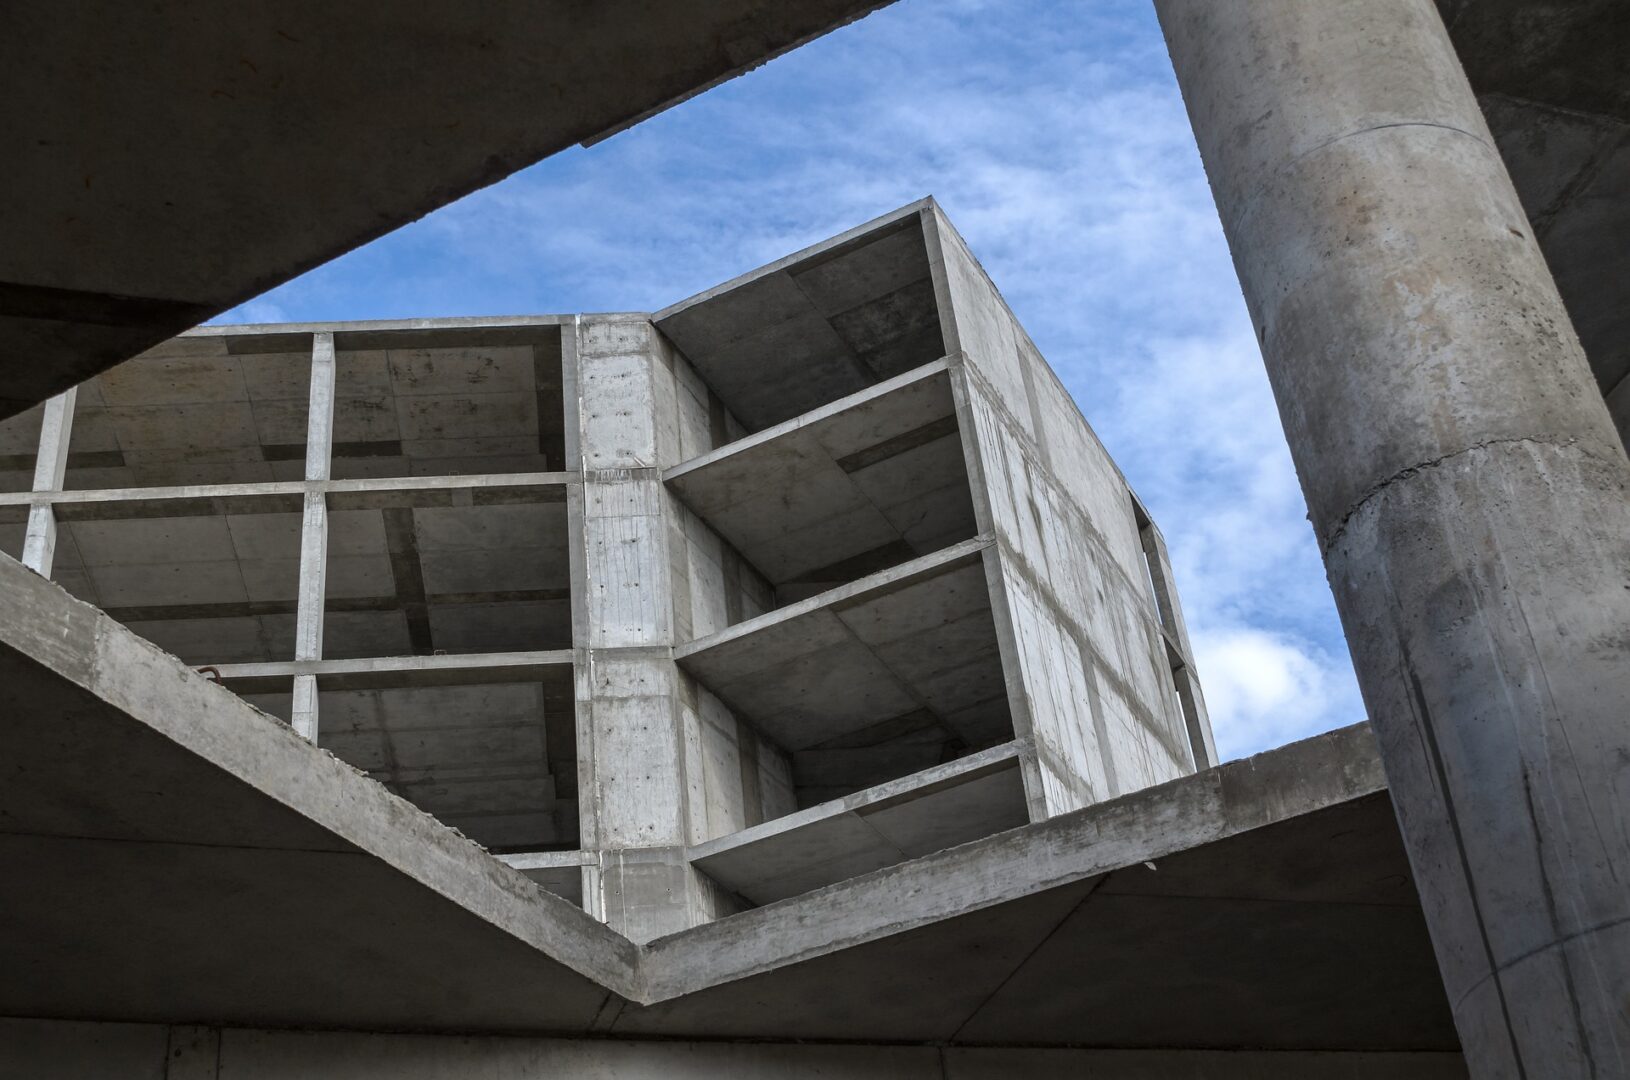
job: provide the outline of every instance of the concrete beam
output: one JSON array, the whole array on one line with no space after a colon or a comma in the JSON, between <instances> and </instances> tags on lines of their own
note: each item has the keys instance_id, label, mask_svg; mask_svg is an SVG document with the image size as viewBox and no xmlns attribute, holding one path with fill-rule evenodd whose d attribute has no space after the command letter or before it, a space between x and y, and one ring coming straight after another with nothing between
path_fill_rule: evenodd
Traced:
<instances>
[{"instance_id":1,"label":"concrete beam","mask_svg":"<svg viewBox=\"0 0 1630 1080\"><path fill-rule=\"evenodd\" d=\"M1448 992L1474 1075L1572 1077L1630 1074L1630 817L1624 766L1630 755L1624 703L1630 699L1630 465L1521 204L1436 7L1428 0L1374 0L1360 5L1156 0L1162 24L1268 369L1369 712L1373 718Z\"/></svg>"},{"instance_id":2,"label":"concrete beam","mask_svg":"<svg viewBox=\"0 0 1630 1080\"><path fill-rule=\"evenodd\" d=\"M320 689L353 690L417 686L441 686L535 681L549 668L571 666L575 657L571 650L529 652L361 658L214 665L215 678L242 694L274 692L286 688L295 677L312 677Z\"/></svg>"}]
</instances>

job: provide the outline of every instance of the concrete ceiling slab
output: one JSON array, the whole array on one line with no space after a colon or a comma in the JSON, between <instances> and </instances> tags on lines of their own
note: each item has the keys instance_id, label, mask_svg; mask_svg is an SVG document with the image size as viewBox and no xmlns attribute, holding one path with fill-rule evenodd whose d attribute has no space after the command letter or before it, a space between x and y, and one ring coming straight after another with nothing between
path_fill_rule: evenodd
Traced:
<instances>
[{"instance_id":1,"label":"concrete ceiling slab","mask_svg":"<svg viewBox=\"0 0 1630 1080\"><path fill-rule=\"evenodd\" d=\"M986 542L974 539L741 624L676 650L676 660L765 736L794 754L853 756L855 764L876 758L875 749L899 743L901 719L927 713L922 726L936 731L928 741L909 739L908 753L923 764L933 764L948 749L987 746L1012 736L982 556ZM985 700L1000 703L996 715L974 722L966 707ZM811 780L815 787L835 786L830 780ZM857 781L850 790L885 778Z\"/></svg>"},{"instance_id":2,"label":"concrete ceiling slab","mask_svg":"<svg viewBox=\"0 0 1630 1080\"><path fill-rule=\"evenodd\" d=\"M1016 748L1010 743L714 840L690 850L692 864L735 894L760 906L952 846L1025 824L1029 819Z\"/></svg>"},{"instance_id":3,"label":"concrete ceiling slab","mask_svg":"<svg viewBox=\"0 0 1630 1080\"><path fill-rule=\"evenodd\" d=\"M751 431L761 430L944 356L945 350L921 222L922 203L913 205L672 306L652 317L656 324L686 356L733 415Z\"/></svg>"},{"instance_id":4,"label":"concrete ceiling slab","mask_svg":"<svg viewBox=\"0 0 1630 1080\"><path fill-rule=\"evenodd\" d=\"M388 6L313 4L293 0L247 5L69 5L33 0L6 5L0 23L7 166L0 185L0 351L22 359L0 375L0 417L20 411L231 306L574 143L601 138L882 5L887 0L710 0L706 3L616 2L544 6L513 0L476 5L428 0Z\"/></svg>"},{"instance_id":5,"label":"concrete ceiling slab","mask_svg":"<svg viewBox=\"0 0 1630 1080\"><path fill-rule=\"evenodd\" d=\"M977 528L948 370L937 361L868 388L664 472L669 488L777 588L781 602L796 600L972 536Z\"/></svg>"}]
</instances>

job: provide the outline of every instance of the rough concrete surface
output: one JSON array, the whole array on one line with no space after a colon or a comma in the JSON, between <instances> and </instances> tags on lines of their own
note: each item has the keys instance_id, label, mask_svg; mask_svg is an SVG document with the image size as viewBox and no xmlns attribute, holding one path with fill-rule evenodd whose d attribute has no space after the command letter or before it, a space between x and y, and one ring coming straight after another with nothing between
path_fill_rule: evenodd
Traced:
<instances>
[{"instance_id":1,"label":"rough concrete surface","mask_svg":"<svg viewBox=\"0 0 1630 1080\"><path fill-rule=\"evenodd\" d=\"M1389 0L1361 5L1208 4L1169 0L1157 4L1263 352L1384 759L1449 994L1474 1073L1490 1076L1603 1076L1630 1072L1629 838L1624 790L1630 743L1623 712L1630 695L1630 464L1502 159L1436 8L1425 0Z\"/></svg>"}]
</instances>

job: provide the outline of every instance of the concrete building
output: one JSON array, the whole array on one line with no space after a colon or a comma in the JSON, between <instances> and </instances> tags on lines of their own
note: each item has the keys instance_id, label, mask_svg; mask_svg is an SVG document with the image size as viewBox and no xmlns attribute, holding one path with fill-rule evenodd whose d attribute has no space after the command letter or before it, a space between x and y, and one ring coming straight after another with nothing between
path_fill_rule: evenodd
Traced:
<instances>
[{"instance_id":1,"label":"concrete building","mask_svg":"<svg viewBox=\"0 0 1630 1080\"><path fill-rule=\"evenodd\" d=\"M51 721L2 725L6 933L0 936L0 1064L61 1074L447 1076L510 1068L520 1075L926 1075L1231 1075L1268 1068L1310 1076L1461 1075L1454 1036L1368 733L1356 729L1219 769L1162 536L944 214L926 200L657 313L200 328L5 423L5 619L0 713Z\"/></svg>"},{"instance_id":2,"label":"concrete building","mask_svg":"<svg viewBox=\"0 0 1630 1080\"><path fill-rule=\"evenodd\" d=\"M23 1L0 12L8 168L0 171L0 401L6 549L63 584L0 558L0 1076L187 1078L569 1076L1185 1077L1604 1077L1630 1074L1630 832L1627 809L1630 581L1627 126L1624 6L1612 0L1155 1L1265 355L1373 723L1211 768L1199 697L1157 535L932 206L654 316L263 328L185 336L128 369L108 369L230 305L574 141L593 141L879 5L870 0L564 5L72 5ZM853 727L799 747L786 734L841 706ZM931 283L888 277L919 241ZM822 271L868 250L879 280ZM765 382L746 361L759 351L797 359ZM928 612L958 630L934 644L907 616ZM768 503L787 543L752 530Z\"/></svg>"},{"instance_id":3,"label":"concrete building","mask_svg":"<svg viewBox=\"0 0 1630 1080\"><path fill-rule=\"evenodd\" d=\"M9 451L0 547L525 872L639 942L1173 779L1216 761L1162 538L1064 390L942 214L928 200L655 314L196 329L0 426Z\"/></svg>"}]
</instances>

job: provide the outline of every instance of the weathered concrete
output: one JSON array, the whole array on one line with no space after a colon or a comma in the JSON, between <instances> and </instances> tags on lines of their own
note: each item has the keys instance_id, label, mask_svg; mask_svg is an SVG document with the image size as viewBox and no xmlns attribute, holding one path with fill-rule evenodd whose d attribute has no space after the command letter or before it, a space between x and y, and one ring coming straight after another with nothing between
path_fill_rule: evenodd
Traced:
<instances>
[{"instance_id":1,"label":"weathered concrete","mask_svg":"<svg viewBox=\"0 0 1630 1080\"><path fill-rule=\"evenodd\" d=\"M363 1028L443 1026L493 1030L539 1025L586 1030L612 993L634 994L636 955L632 946L580 910L540 890L448 828L55 586L6 558L0 565L8 617L0 622L0 851L0 904L8 914L0 945L0 1013L26 1015L330 1025Z\"/></svg>"},{"instance_id":2,"label":"weathered concrete","mask_svg":"<svg viewBox=\"0 0 1630 1080\"><path fill-rule=\"evenodd\" d=\"M0 377L0 417L13 414L230 306L574 143L598 140L880 6L880 0L709 0L705 3L616 3L544 8L519 0L473 6L444 0L417 0L385 9L279 2L220 10L133 5L66 9L53 2L8 3L0 20L0 69L8 74L4 108L7 168L0 205L1 354L17 359Z\"/></svg>"},{"instance_id":3,"label":"weathered concrete","mask_svg":"<svg viewBox=\"0 0 1630 1080\"><path fill-rule=\"evenodd\" d=\"M1623 712L1630 697L1630 466L1437 10L1426 0L1337 5L1160 0L1157 4L1272 381L1383 755L1457 1023L1476 1076L1607 1076L1630 1072L1630 832L1625 794L1630 745Z\"/></svg>"},{"instance_id":4,"label":"weathered concrete","mask_svg":"<svg viewBox=\"0 0 1630 1080\"><path fill-rule=\"evenodd\" d=\"M1156 533L1051 373L930 199L923 200L660 313L212 327L185 334L83 386L64 483L0 496L0 547L23 540L29 514L63 523L56 580L307 734L322 707L338 718L318 743L494 850L582 854L551 872L550 885L640 941L675 932L772 896L756 886L731 894L689 863L692 853L827 801L852 797L873 810L850 857L780 875L781 855L750 842L731 853L731 882L762 876L824 884L843 866L871 868L1015 825L1010 775L937 789L988 747L1012 747L1030 820L1163 780L1190 767L1181 743L1210 736L1201 710L1185 737L1172 689L1199 705L1178 604ZM1009 597L1050 575L1109 598L1066 613L1079 627ZM1026 392L1017 413L971 408L984 372ZM21 448L51 430L35 415L0 424L0 445ZM807 328L825 360L767 347ZM947 335L981 343L978 356L943 356ZM1022 426L1002 458L986 424ZM1037 514L1071 517L1041 539L1026 531ZM560 674L571 664L576 724L563 707ZM928 785L937 797L873 807ZM0 461L20 472L35 460L22 451ZM1055 651L1073 633L1092 647Z\"/></svg>"},{"instance_id":5,"label":"weathered concrete","mask_svg":"<svg viewBox=\"0 0 1630 1080\"><path fill-rule=\"evenodd\" d=\"M930 261L947 319L947 347L954 353L951 372L979 530L995 538L994 557L986 563L1016 731L1028 748L1025 765L1035 820L1181 775L1215 756L1204 750L1210 724L1196 711L1193 732L1203 740L1200 754L1193 751L1188 718L1180 714L1173 667L1193 667L1181 634L1167 634L1142 545L1140 520L1131 490L1071 398L944 214L931 202L924 210ZM1172 627L1181 628L1180 613L1172 613Z\"/></svg>"},{"instance_id":6,"label":"weathered concrete","mask_svg":"<svg viewBox=\"0 0 1630 1080\"><path fill-rule=\"evenodd\" d=\"M1029 817L1016 746L1008 743L697 845L688 852L689 861L722 887L759 906L1028 823Z\"/></svg>"},{"instance_id":7,"label":"weathered concrete","mask_svg":"<svg viewBox=\"0 0 1630 1080\"><path fill-rule=\"evenodd\" d=\"M637 947L336 760L8 559L0 576L23 615L0 626L0 707L51 713L54 724L0 724L6 784L0 785L0 892L9 920L0 944L2 1014L264 1026L911 1042L1227 1049L1453 1051L1454 1039L1368 731L1354 728L912 861Z\"/></svg>"}]
</instances>

